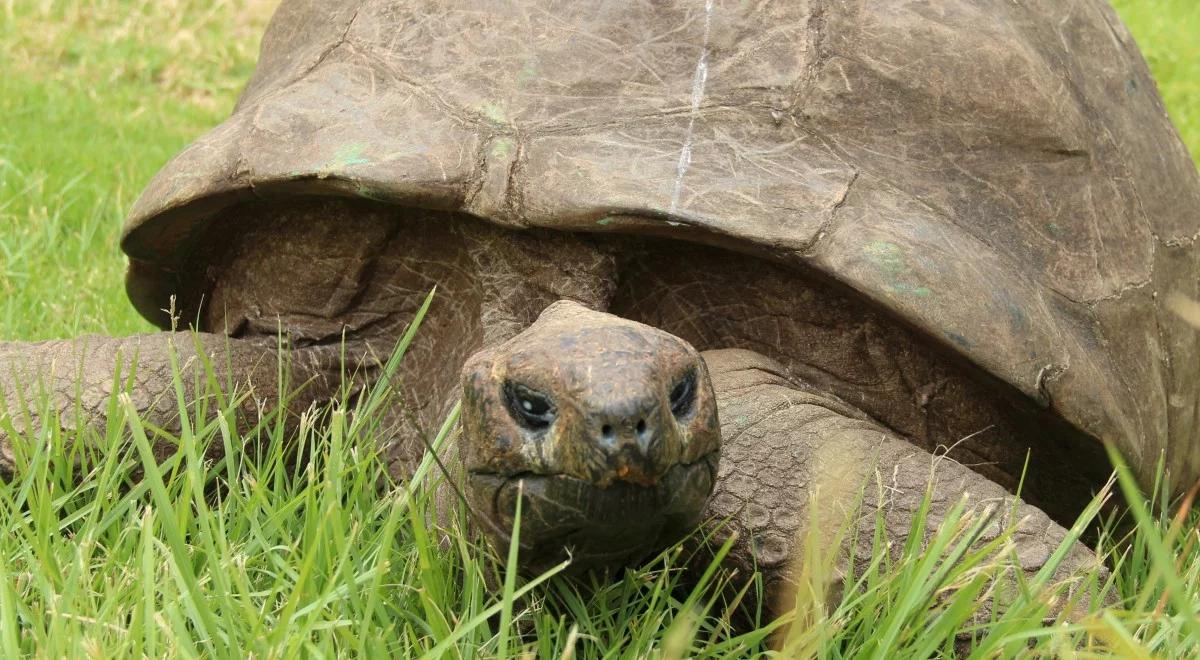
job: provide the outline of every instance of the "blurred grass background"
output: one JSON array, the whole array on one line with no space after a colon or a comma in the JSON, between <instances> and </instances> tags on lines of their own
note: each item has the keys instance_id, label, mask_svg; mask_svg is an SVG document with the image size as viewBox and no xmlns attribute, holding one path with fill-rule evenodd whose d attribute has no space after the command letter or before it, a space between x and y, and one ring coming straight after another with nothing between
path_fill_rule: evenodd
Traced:
<instances>
[{"instance_id":1,"label":"blurred grass background","mask_svg":"<svg viewBox=\"0 0 1200 660\"><path fill-rule=\"evenodd\" d=\"M68 1L6 0L0 18L0 335L7 339L40 339L89 332L124 334L151 329L129 306L123 290L124 263L117 244L125 212L154 172L185 145L228 115L238 91L253 71L260 36L278 0L82 0Z\"/></svg>"},{"instance_id":2,"label":"blurred grass background","mask_svg":"<svg viewBox=\"0 0 1200 660\"><path fill-rule=\"evenodd\" d=\"M90 332L125 334L150 329L126 302L122 286L124 263L116 243L124 214L152 174L177 151L227 116L238 92L253 70L260 36L278 0L73 0L3 0L0 33L0 338L41 339ZM1193 154L1200 153L1200 3L1195 0L1118 0L1115 4L1145 52L1170 111Z\"/></svg>"}]
</instances>

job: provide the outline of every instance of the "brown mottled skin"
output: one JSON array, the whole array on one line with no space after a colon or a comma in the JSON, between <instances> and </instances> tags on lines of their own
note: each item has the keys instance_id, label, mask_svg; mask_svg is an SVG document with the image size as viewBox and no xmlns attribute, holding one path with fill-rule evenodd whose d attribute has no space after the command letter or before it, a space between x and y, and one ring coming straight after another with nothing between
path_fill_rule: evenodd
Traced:
<instances>
[{"instance_id":1,"label":"brown mottled skin","mask_svg":"<svg viewBox=\"0 0 1200 660\"><path fill-rule=\"evenodd\" d=\"M434 284L438 295L399 376L404 402L389 414L391 472L403 480L423 453L427 437L460 395L464 404L462 445L450 449L456 487L463 489L489 539L506 544L519 486L524 492L521 563L530 571L558 562L569 549L577 570L633 563L708 521L720 539L738 533L728 562L746 575L762 570L772 603L786 597L791 560L808 521L819 521L826 534L841 524L864 488L863 525L881 506L893 538L903 538L931 475L936 485L931 525L967 493L976 507L1013 505L1013 496L989 477L1014 484L1025 451L1039 448L1019 433L1042 420L1043 430L1077 442L1065 428L1044 424L1043 413L938 351L911 331L813 277L743 255L660 240L501 230L465 216L327 199L302 199L286 204L249 203L230 212L225 222L239 224L220 248L193 257L208 266L189 294L206 299L197 334L149 334L123 339L91 338L36 344L0 343L0 388L11 411L35 382L47 385L67 427L79 421L101 425L115 364L136 365L134 405L155 427L174 429L176 412L166 348L174 343L189 382L196 346L209 353L223 383L247 393L242 424L257 420L260 404L277 400L277 333L284 333L291 383L304 386L283 413L291 417L334 396L344 369L368 381ZM1018 502L1017 554L1026 572L1039 568L1066 532L1034 506ZM1091 552L1079 544L1062 572L1064 578L1096 562ZM530 392L549 405L533 423L515 409ZM11 454L25 436L0 433L5 471L17 469ZM1079 507L1087 493L1062 484L1060 508ZM982 430L936 462L929 451ZM73 416L76 375L82 376L80 421ZM17 429L37 428L37 416L16 415ZM988 461L980 474L952 459ZM1083 460L1071 466L1077 482L1088 476ZM847 559L862 562L865 548L847 548ZM897 386L896 373L916 382Z\"/></svg>"},{"instance_id":2,"label":"brown mottled skin","mask_svg":"<svg viewBox=\"0 0 1200 660\"><path fill-rule=\"evenodd\" d=\"M565 559L564 549L571 548L577 569L627 564L671 543L696 527L715 480L721 440L716 401L705 363L693 347L666 332L591 310L574 302L562 301L551 305L529 329L472 357L463 369L465 487L472 507L483 519L499 523L490 536L505 548L520 489L524 495L522 537L532 568L547 567Z\"/></svg>"}]
</instances>

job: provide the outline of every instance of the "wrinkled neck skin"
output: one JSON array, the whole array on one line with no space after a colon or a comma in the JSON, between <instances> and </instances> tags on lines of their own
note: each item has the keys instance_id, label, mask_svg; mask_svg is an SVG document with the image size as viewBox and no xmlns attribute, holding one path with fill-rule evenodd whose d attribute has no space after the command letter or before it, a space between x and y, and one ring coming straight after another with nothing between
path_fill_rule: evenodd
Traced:
<instances>
[{"instance_id":1,"label":"wrinkled neck skin","mask_svg":"<svg viewBox=\"0 0 1200 660\"><path fill-rule=\"evenodd\" d=\"M296 351L345 341L347 352L382 362L434 285L438 294L398 374L400 400L389 414L389 470L401 480L409 475L453 403L461 397L473 355L498 361L556 300L570 301L603 317L636 322L709 357L725 356L709 375L724 448L706 510L679 516L669 533L701 516L735 517L754 540L738 551L748 566L763 564L790 544L812 483L813 465L833 465L813 458L816 450L830 451L829 435L814 431L812 410L833 411L856 439L858 467L827 469L854 475L833 480L841 502L870 475L857 472L883 446L891 463L951 446L950 456L976 469L957 476L999 497L1017 484L1027 453L1033 453L1025 494L1061 521L1073 516L1108 473L1100 450L1078 433L1047 416L947 350L832 283L751 255L664 239L503 230L459 214L396 208L345 200L300 199L288 205L252 203L231 211L212 230L227 238L220 250L192 256L206 271L181 298L184 315L198 313L203 329L240 337L273 336L283 327ZM462 489L471 470L462 463L477 444L497 440L493 427L470 428L447 454ZM784 397L773 409L736 401L764 383L737 386L750 373L771 374L770 395ZM785 391L803 392L812 409L796 415L791 427L766 431L797 398ZM627 512L663 506L664 497L633 489L623 501ZM506 538L493 486L492 509L475 511L497 541ZM530 541L527 566L544 566L554 553ZM785 460L760 448L775 441L804 451ZM489 473L502 481L532 468L518 461ZM585 515L569 527L577 534L601 528ZM553 528L567 514L543 507L545 527ZM639 485L617 478L599 486L602 492ZM701 488L701 481L677 476L673 489ZM661 397L669 397L676 374L661 375ZM574 516L591 506L582 500L568 507ZM769 494L758 494L758 486L776 482ZM556 330L569 339L570 326Z\"/></svg>"},{"instance_id":2,"label":"wrinkled neck skin","mask_svg":"<svg viewBox=\"0 0 1200 660\"><path fill-rule=\"evenodd\" d=\"M430 292L436 290L432 305L406 354L395 381L400 396L385 420L392 436L386 449L391 473L400 480L410 475L459 395L459 372L468 357L487 345L497 345L529 326L546 307L560 299L575 300L594 308L607 308L616 285L614 256L580 239L548 233L515 234L457 214L409 210L341 200L311 199L289 205L251 204L230 211L212 227L214 249L193 254L186 272L202 272L205 276L192 280L180 299L181 317L200 316L202 329L242 338L285 334L294 350L343 345L349 362L379 365L386 361Z\"/></svg>"}]
</instances>

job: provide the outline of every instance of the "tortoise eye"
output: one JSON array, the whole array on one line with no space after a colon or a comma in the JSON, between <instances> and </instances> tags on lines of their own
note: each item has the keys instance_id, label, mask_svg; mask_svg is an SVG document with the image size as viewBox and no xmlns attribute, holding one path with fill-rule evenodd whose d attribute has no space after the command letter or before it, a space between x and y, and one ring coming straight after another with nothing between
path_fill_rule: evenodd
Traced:
<instances>
[{"instance_id":1,"label":"tortoise eye","mask_svg":"<svg viewBox=\"0 0 1200 660\"><path fill-rule=\"evenodd\" d=\"M556 415L556 410L550 398L546 395L523 385L507 381L504 388L504 394L510 414L519 424L530 430L538 431L549 427Z\"/></svg>"},{"instance_id":2,"label":"tortoise eye","mask_svg":"<svg viewBox=\"0 0 1200 660\"><path fill-rule=\"evenodd\" d=\"M672 412L676 418L680 418L686 415L691 411L695 398L696 373L694 369L690 369L683 376L670 392L670 404Z\"/></svg>"}]
</instances>

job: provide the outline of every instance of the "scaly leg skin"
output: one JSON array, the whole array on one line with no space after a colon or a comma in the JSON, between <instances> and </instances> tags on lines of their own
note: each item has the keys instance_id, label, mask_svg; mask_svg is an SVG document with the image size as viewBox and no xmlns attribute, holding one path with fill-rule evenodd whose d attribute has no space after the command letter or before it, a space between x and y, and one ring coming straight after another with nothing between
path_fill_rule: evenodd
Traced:
<instances>
[{"instance_id":1,"label":"scaly leg skin","mask_svg":"<svg viewBox=\"0 0 1200 660\"><path fill-rule=\"evenodd\" d=\"M0 467L0 479L12 479L23 463L17 456L30 454L30 447L21 445L34 439L44 423L38 414L47 404L68 437L88 438L81 427L90 426L103 435L105 416L118 374L138 415L150 425L173 435L180 431L179 408L170 356L174 351L188 403L207 393L195 390L194 383L205 383L207 363L225 394L244 395L238 407L237 425L243 432L276 407L279 400L279 355L275 339L242 340L206 333L162 332L119 338L87 336L74 339L36 343L0 342ZM314 347L290 352L288 363L288 414L290 418L335 394L341 372L340 353L337 347ZM159 436L153 449L160 461L173 453L174 444ZM221 450L220 442L211 444L210 457ZM208 410L216 412L215 401Z\"/></svg>"},{"instance_id":2,"label":"scaly leg skin","mask_svg":"<svg viewBox=\"0 0 1200 660\"><path fill-rule=\"evenodd\" d=\"M717 483L706 513L715 532L710 540L715 548L733 533L739 534L727 563L749 576L755 568L763 572L766 605L771 614L781 614L791 608L797 588L819 588L827 594L839 587L839 574L823 585L798 585L798 564L813 540L823 553L837 552L838 572L852 562L858 576L871 560L876 513L880 511L894 552L902 547L932 477L933 491L926 532L930 534L965 494L970 499L968 509L981 514L990 506L998 513L984 539L992 539L1010 522L1009 512L1015 512L1017 522L1012 540L1020 568L1028 578L1039 571L1068 533L1040 510L1017 500L1003 488L959 464L935 457L870 420L866 415L834 397L788 380L781 366L756 352L733 349L704 352L714 385L722 429L722 454ZM1093 553L1078 542L1055 574L1055 581L1105 569ZM831 547L847 528L857 504L857 542L854 547Z\"/></svg>"}]
</instances>

